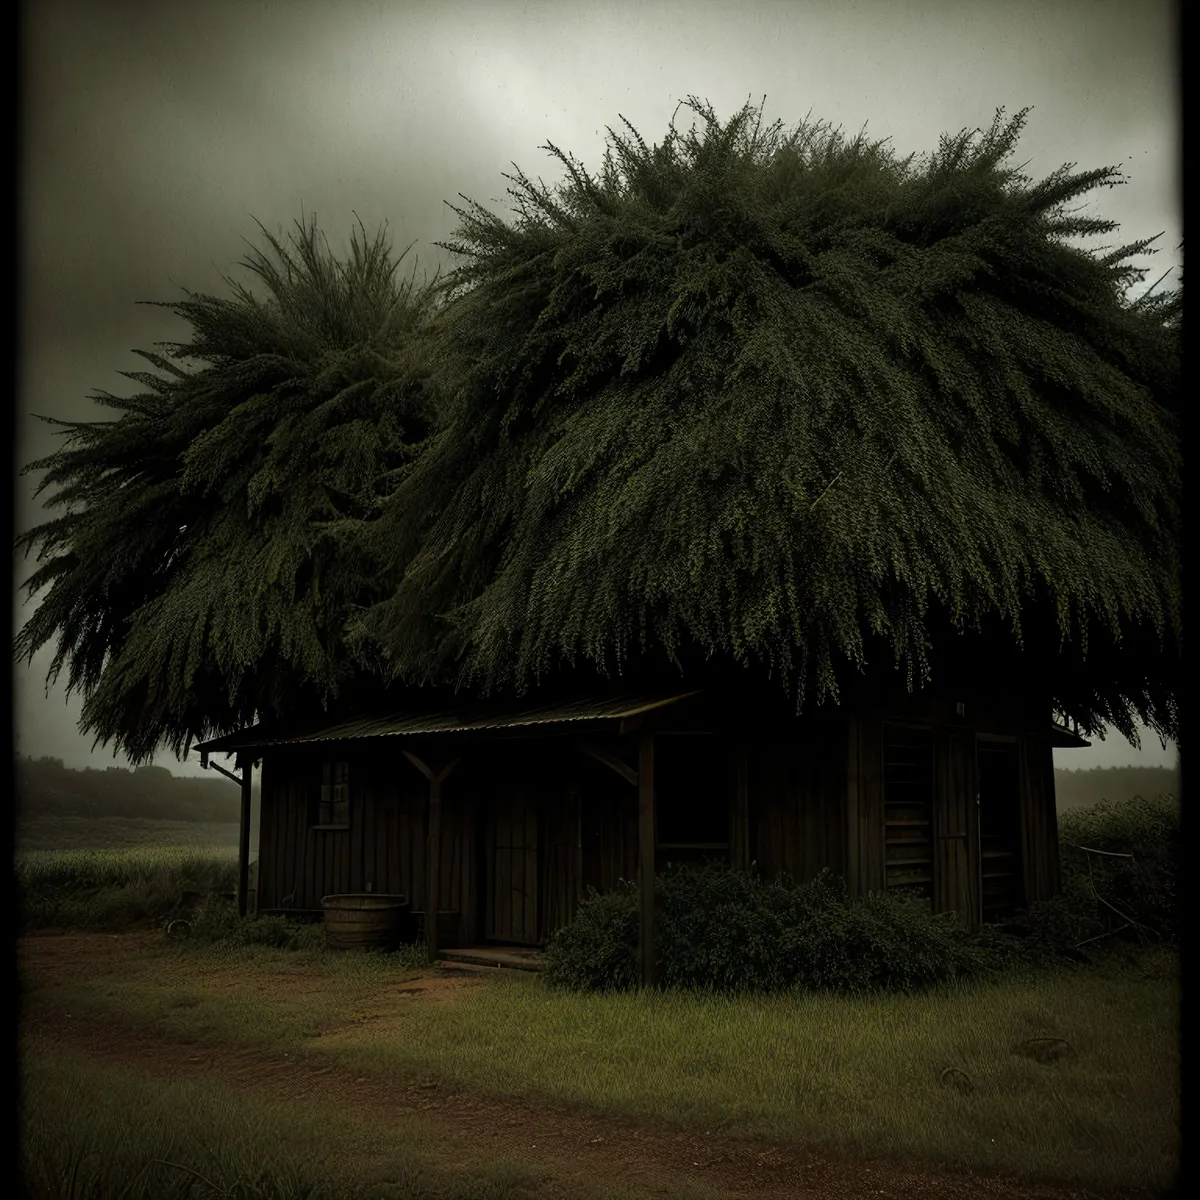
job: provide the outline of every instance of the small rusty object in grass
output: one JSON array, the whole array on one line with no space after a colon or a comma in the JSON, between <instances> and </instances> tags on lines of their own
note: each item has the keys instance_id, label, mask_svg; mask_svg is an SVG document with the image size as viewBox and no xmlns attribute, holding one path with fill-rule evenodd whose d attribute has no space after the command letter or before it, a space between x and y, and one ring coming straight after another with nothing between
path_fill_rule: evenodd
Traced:
<instances>
[{"instance_id":1,"label":"small rusty object in grass","mask_svg":"<svg viewBox=\"0 0 1200 1200\"><path fill-rule=\"evenodd\" d=\"M169 921L166 927L166 933L168 937L174 940L181 940L190 936L191 930L190 922L183 919L176 919Z\"/></svg>"},{"instance_id":2,"label":"small rusty object in grass","mask_svg":"<svg viewBox=\"0 0 1200 1200\"><path fill-rule=\"evenodd\" d=\"M1064 1039L1052 1037L1026 1039L1012 1047L1012 1053L1026 1057L1043 1064L1065 1059L1069 1060L1077 1056L1074 1047Z\"/></svg>"},{"instance_id":3,"label":"small rusty object in grass","mask_svg":"<svg viewBox=\"0 0 1200 1200\"><path fill-rule=\"evenodd\" d=\"M947 1067L940 1074L940 1082L945 1086L951 1086L964 1093L970 1093L974 1091L974 1086L968 1075L959 1068Z\"/></svg>"}]
</instances>

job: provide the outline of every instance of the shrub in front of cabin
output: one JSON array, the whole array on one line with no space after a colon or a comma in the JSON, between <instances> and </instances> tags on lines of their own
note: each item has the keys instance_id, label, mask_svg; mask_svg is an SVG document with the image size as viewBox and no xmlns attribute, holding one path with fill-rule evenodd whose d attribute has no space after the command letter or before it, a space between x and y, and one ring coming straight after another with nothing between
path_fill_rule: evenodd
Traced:
<instances>
[{"instance_id":1,"label":"shrub in front of cabin","mask_svg":"<svg viewBox=\"0 0 1200 1200\"><path fill-rule=\"evenodd\" d=\"M657 878L657 945L661 982L670 987L729 992L747 990L911 990L980 970L984 965L948 917L933 916L921 900L896 895L850 900L840 879L827 871L802 884L784 876L772 880L722 866L670 866ZM545 978L550 985L589 990L614 990L638 986L639 895L635 884L623 883L605 896L589 891L573 921L553 938L544 956Z\"/></svg>"},{"instance_id":2,"label":"shrub in front of cabin","mask_svg":"<svg viewBox=\"0 0 1200 1200\"><path fill-rule=\"evenodd\" d=\"M552 986L581 991L627 990L637 986L639 978L638 947L639 913L639 893L635 884L621 879L612 891L601 894L591 887L578 906L573 920L554 935L543 953L543 973L545 981Z\"/></svg>"}]
</instances>

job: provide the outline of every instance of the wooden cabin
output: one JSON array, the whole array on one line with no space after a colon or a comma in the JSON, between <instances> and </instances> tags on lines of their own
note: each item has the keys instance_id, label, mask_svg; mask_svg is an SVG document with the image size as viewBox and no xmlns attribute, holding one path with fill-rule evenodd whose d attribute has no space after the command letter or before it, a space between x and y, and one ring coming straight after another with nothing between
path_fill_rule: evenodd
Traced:
<instances>
[{"instance_id":1,"label":"wooden cabin","mask_svg":"<svg viewBox=\"0 0 1200 1200\"><path fill-rule=\"evenodd\" d=\"M967 928L998 920L1058 890L1059 870L1052 748L1088 744L1052 719L1048 702L1016 693L928 690L911 695L879 694L804 718L756 693L704 688L654 694L612 694L543 702L471 703L433 712L428 704L301 731L251 729L200 745L201 756L234 752L243 768L262 763L256 870L248 870L249 829L243 828L243 892L256 912L319 913L325 894L401 892L421 915L436 904L441 919L423 924L430 951L493 944L539 946L569 921L589 885L604 893L621 879L641 881L643 975L654 978L652 878L668 861L710 860L805 879L827 867L843 875L853 895L905 887L923 894L935 911L953 911Z\"/></svg>"}]
</instances>

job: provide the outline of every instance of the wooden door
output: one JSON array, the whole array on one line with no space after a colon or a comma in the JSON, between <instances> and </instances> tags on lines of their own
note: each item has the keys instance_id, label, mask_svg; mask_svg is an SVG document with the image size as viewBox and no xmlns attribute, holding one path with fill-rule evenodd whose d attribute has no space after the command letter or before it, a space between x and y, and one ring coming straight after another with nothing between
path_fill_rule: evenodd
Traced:
<instances>
[{"instance_id":1,"label":"wooden door","mask_svg":"<svg viewBox=\"0 0 1200 1200\"><path fill-rule=\"evenodd\" d=\"M982 920L987 924L1006 920L1025 904L1018 749L1017 738L1002 738L983 735L977 739L978 821Z\"/></svg>"},{"instance_id":2,"label":"wooden door","mask_svg":"<svg viewBox=\"0 0 1200 1200\"><path fill-rule=\"evenodd\" d=\"M937 785L935 793L934 832L934 910L940 912L955 912L960 926L974 929L979 923L979 884L977 864L971 857L971 848L977 844L975 825L977 816L975 772L974 736L970 732L949 730L939 733L936 744L936 763Z\"/></svg>"},{"instance_id":3,"label":"wooden door","mask_svg":"<svg viewBox=\"0 0 1200 1200\"><path fill-rule=\"evenodd\" d=\"M538 942L538 825L536 805L532 796L517 787L501 789L490 806L486 840L486 871L485 937L493 941L534 944Z\"/></svg>"}]
</instances>

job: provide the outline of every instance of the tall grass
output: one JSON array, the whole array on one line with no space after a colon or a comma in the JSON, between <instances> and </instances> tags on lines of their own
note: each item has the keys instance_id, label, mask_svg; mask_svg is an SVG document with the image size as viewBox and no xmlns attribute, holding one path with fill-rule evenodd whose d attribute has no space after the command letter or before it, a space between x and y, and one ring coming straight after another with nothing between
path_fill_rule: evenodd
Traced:
<instances>
[{"instance_id":1,"label":"tall grass","mask_svg":"<svg viewBox=\"0 0 1200 1200\"><path fill-rule=\"evenodd\" d=\"M183 892L229 892L237 886L237 848L209 848L153 846L103 850L47 850L18 852L14 860L20 904L21 927L26 930L50 927L113 930L152 924L178 910Z\"/></svg>"}]
</instances>

